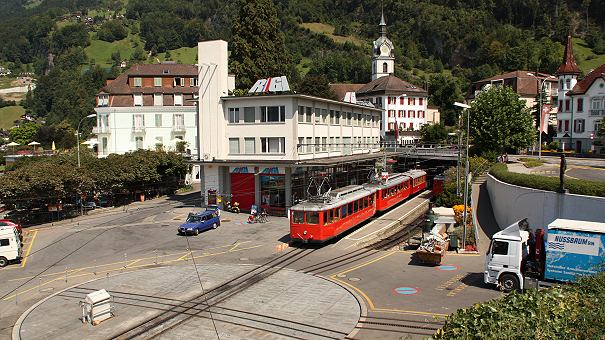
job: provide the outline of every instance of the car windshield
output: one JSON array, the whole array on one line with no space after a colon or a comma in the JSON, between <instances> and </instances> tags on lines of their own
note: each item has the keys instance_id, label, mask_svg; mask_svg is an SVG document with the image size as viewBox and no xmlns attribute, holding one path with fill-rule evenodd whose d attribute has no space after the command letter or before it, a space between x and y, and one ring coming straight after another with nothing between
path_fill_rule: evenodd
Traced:
<instances>
[{"instance_id":1,"label":"car windshield","mask_svg":"<svg viewBox=\"0 0 605 340\"><path fill-rule=\"evenodd\" d=\"M200 216L196 215L189 215L188 219L187 217L187 222L190 223L198 223L202 221L202 218Z\"/></svg>"}]
</instances>

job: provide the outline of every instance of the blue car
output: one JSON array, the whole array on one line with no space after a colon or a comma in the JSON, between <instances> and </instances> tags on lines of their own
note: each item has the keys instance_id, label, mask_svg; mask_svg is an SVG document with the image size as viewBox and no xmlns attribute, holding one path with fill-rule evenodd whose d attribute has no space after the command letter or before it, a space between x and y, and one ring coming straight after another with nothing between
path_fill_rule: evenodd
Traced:
<instances>
[{"instance_id":1,"label":"blue car","mask_svg":"<svg viewBox=\"0 0 605 340\"><path fill-rule=\"evenodd\" d=\"M208 229L216 229L220 224L220 213L216 210L207 210L202 212L189 214L185 223L179 226L178 231L179 235L183 235L192 234L197 235L201 232Z\"/></svg>"}]
</instances>

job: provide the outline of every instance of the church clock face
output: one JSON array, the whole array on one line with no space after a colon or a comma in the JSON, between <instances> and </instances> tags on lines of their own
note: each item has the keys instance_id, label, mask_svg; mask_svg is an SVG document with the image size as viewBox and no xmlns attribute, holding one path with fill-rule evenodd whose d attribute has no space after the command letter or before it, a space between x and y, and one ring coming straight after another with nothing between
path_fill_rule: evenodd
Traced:
<instances>
[{"instance_id":1,"label":"church clock face","mask_svg":"<svg viewBox=\"0 0 605 340\"><path fill-rule=\"evenodd\" d=\"M388 56L390 51L389 47L384 44L383 44L380 49L381 53L381 55L386 56Z\"/></svg>"}]
</instances>

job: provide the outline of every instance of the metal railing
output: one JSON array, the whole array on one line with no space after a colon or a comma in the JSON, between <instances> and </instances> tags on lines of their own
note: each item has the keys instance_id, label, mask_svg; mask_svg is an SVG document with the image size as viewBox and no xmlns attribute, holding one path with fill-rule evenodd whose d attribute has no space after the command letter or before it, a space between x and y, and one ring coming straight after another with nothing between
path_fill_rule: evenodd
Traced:
<instances>
[{"instance_id":1,"label":"metal railing","mask_svg":"<svg viewBox=\"0 0 605 340\"><path fill-rule=\"evenodd\" d=\"M590 115L593 116L605 116L605 110L601 109L591 109L590 111Z\"/></svg>"},{"instance_id":2,"label":"metal railing","mask_svg":"<svg viewBox=\"0 0 605 340\"><path fill-rule=\"evenodd\" d=\"M175 132L182 132L186 131L186 129L184 125L176 124L178 125L173 125L172 127L172 131Z\"/></svg>"},{"instance_id":3,"label":"metal railing","mask_svg":"<svg viewBox=\"0 0 605 340\"><path fill-rule=\"evenodd\" d=\"M135 133L144 133L145 131L145 126L133 126L132 128L132 132Z\"/></svg>"},{"instance_id":4,"label":"metal railing","mask_svg":"<svg viewBox=\"0 0 605 340\"><path fill-rule=\"evenodd\" d=\"M110 133L110 128L107 126L95 126L92 131L93 133L98 134Z\"/></svg>"}]
</instances>

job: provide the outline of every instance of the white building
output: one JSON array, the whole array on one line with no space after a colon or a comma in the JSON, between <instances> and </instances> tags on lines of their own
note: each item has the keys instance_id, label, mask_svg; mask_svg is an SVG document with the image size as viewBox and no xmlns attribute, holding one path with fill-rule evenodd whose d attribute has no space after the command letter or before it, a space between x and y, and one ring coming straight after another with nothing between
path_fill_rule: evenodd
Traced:
<instances>
[{"instance_id":1,"label":"white building","mask_svg":"<svg viewBox=\"0 0 605 340\"><path fill-rule=\"evenodd\" d=\"M428 92L393 75L395 70L394 44L386 35L386 22L382 14L380 25L380 37L373 42L372 57L372 82L365 84L332 84L332 88L342 101L350 95L346 94L354 91L355 97L358 102L370 102L377 108L382 109L381 137L385 140L398 140L398 144L411 144L420 140L419 131L422 125L427 124ZM435 122L434 118L431 122Z\"/></svg>"},{"instance_id":2,"label":"white building","mask_svg":"<svg viewBox=\"0 0 605 340\"><path fill-rule=\"evenodd\" d=\"M194 97L198 92L197 66L171 63L161 63L163 64L135 65L114 80L108 81L97 96L97 124L93 131L98 137L98 156L104 157L112 153L122 154L140 149L156 149L161 147L167 150L176 150L177 144L182 141L186 143L185 148L189 154L197 155L198 142L196 121L197 117Z\"/></svg>"},{"instance_id":3,"label":"white building","mask_svg":"<svg viewBox=\"0 0 605 340\"><path fill-rule=\"evenodd\" d=\"M239 202L242 209L247 211L253 203L262 206L274 214L283 215L296 199L304 199L309 179L308 168L313 167L333 167L325 170L336 175L339 167L346 167L354 162L373 161L380 157L379 148L381 110L366 106L292 93L239 96L228 96L232 81L228 74L228 50L226 41L199 42L198 53L201 74L210 74L200 79L200 144L199 154L202 171L202 190L207 204L218 202L217 195ZM333 178L335 183L360 181L359 177L343 177Z\"/></svg>"},{"instance_id":4,"label":"white building","mask_svg":"<svg viewBox=\"0 0 605 340\"><path fill-rule=\"evenodd\" d=\"M556 140L560 141L561 146L567 150L573 150L578 153L590 151L599 154L605 154L605 148L601 145L597 134L605 116L605 64L592 71L578 82L581 72L576 63L573 53L572 37L568 37L563 62L557 71L559 82L559 112L557 116L557 135ZM600 144L594 146L595 141Z\"/></svg>"}]
</instances>

